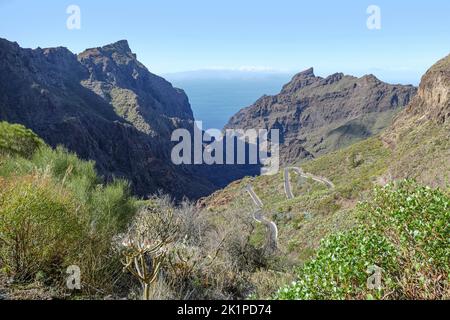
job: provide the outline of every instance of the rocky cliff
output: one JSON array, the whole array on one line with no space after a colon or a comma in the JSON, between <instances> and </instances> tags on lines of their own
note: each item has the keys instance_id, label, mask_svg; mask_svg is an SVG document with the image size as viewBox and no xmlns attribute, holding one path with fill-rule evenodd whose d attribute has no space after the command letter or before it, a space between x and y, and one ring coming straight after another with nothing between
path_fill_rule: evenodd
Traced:
<instances>
[{"instance_id":1,"label":"rocky cliff","mask_svg":"<svg viewBox=\"0 0 450 320\"><path fill-rule=\"evenodd\" d=\"M382 134L383 143L390 148L393 156L390 162L389 178L394 179L405 178L412 178L432 186L447 187L450 181L450 60L450 55L433 65L422 78L417 94L411 102L395 119L393 124Z\"/></svg>"},{"instance_id":2,"label":"rocky cliff","mask_svg":"<svg viewBox=\"0 0 450 320\"><path fill-rule=\"evenodd\" d=\"M113 106L116 113L134 125L138 130L153 136L169 136L174 128L192 126L193 114L187 97L182 90L175 88L164 79L150 73L138 60L129 47L126 40L100 48L89 49L78 55L78 60L89 71L89 78L81 81L82 85L94 92Z\"/></svg>"},{"instance_id":3,"label":"rocky cliff","mask_svg":"<svg viewBox=\"0 0 450 320\"><path fill-rule=\"evenodd\" d=\"M192 131L194 118L187 97L183 91L172 87L170 83L148 71L131 51L125 40L100 48L89 49L77 56L65 48L25 49L14 43L0 38L0 120L22 124L34 131L52 146L62 145L77 154L82 158L96 161L98 172L108 180L118 177L130 180L136 194L145 196L160 190L179 198L184 197L197 198L210 193L237 177L230 175L208 177L212 169L178 167L173 165L170 158L171 146L170 137L173 129L186 128Z\"/></svg>"},{"instance_id":4,"label":"rocky cliff","mask_svg":"<svg viewBox=\"0 0 450 320\"><path fill-rule=\"evenodd\" d=\"M393 148L401 138L404 133L419 128L425 124L432 123L441 128L446 128L450 123L450 55L439 61L429 69L422 78L420 85L418 89L418 94L414 97L409 105L400 113L396 117L392 125L383 135L383 140Z\"/></svg>"},{"instance_id":5,"label":"rocky cliff","mask_svg":"<svg viewBox=\"0 0 450 320\"><path fill-rule=\"evenodd\" d=\"M450 55L437 62L433 67L431 67L423 77L418 92L418 94L405 111L405 115L421 115L426 117L431 120L441 124L450 122Z\"/></svg>"},{"instance_id":6,"label":"rocky cliff","mask_svg":"<svg viewBox=\"0 0 450 320\"><path fill-rule=\"evenodd\" d=\"M284 163L297 161L301 158L312 158L348 145L357 141L378 133L390 124L392 119L396 113L409 103L416 93L416 89L412 86L394 85L387 84L370 75L359 78L338 73L325 78L315 76L312 68L295 75L291 82L285 85L280 94L273 96L264 96L253 105L242 110L231 118L226 128L280 128L282 144L281 152Z\"/></svg>"}]
</instances>

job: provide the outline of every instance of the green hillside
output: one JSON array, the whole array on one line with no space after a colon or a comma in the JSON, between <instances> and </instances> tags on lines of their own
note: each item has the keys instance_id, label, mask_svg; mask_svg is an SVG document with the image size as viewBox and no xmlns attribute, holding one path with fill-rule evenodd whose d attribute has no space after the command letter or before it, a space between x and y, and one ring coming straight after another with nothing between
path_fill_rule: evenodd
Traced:
<instances>
[{"instance_id":1,"label":"green hillside","mask_svg":"<svg viewBox=\"0 0 450 320\"><path fill-rule=\"evenodd\" d=\"M265 212L278 226L280 251L277 259L283 260L272 266L280 272L270 273L260 270L274 286L280 282L288 283L299 274L298 267L306 263L305 269L313 268L320 270L319 263L328 264L331 251L342 242L345 248L356 244L367 235L367 231L360 217L365 215L363 208L376 199L373 190L390 182L405 179L415 179L420 183L434 187L440 187L442 191L433 191L439 197L441 206L436 212L436 219L449 225L448 195L443 194L450 184L450 145L448 124L440 125L427 121L419 126L405 130L401 130L395 148L387 143L385 134L355 144L347 148L298 165L306 172L327 178L334 183L335 188L331 189L310 179L300 178L291 171L291 184L295 198L288 200L284 191L284 173L271 177L264 176L235 183L205 200L204 204L208 211L219 213L224 216L229 212L239 208L246 208L250 215L254 209L251 200L245 190L246 185L251 184L265 206ZM308 292L303 295L296 295L294 286L288 288L287 294L279 293L279 298L359 298L372 297L369 293L356 291L351 287L342 288L342 292L334 294ZM259 231L254 233L254 237L262 246L265 232L263 227L259 226ZM268 288L263 288L254 295L260 298L268 298ZM418 184L411 194L429 191ZM435 204L431 201L420 204L425 211L428 207L432 209ZM438 273L446 279L449 270L439 269ZM400 208L404 199L397 199L391 203ZM450 233L448 229L441 229L439 237L444 237ZM370 241L384 241L382 232ZM396 289L396 296L414 298ZM448 257L450 246L446 245L444 256ZM388 216L396 212L386 210L383 214ZM358 253L353 252L349 259L357 258ZM420 298L431 297L422 292ZM365 274L365 270L359 270L359 276ZM329 270L328 276L332 275L333 270ZM315 257L315 263L308 262ZM433 241L432 236L426 241ZM438 292L432 297L440 296ZM358 203L366 204L358 207ZM376 298L384 298L378 294ZM382 205L378 210L384 210ZM418 217L424 220L428 217ZM386 240L386 245L392 244ZM337 263L336 268L342 267ZM405 250L409 247L405 243ZM324 239L328 239L321 245Z\"/></svg>"},{"instance_id":2,"label":"green hillside","mask_svg":"<svg viewBox=\"0 0 450 320\"><path fill-rule=\"evenodd\" d=\"M447 58L425 75L417 96L388 129L373 137L307 162L301 159L276 175L242 179L196 203L182 202L175 205L168 196L158 195L144 201L131 196L127 181L113 180L108 183L95 172L95 163L83 161L63 148L50 149L36 134L20 125L0 123L0 299L105 299L301 299L450 299L449 272L450 248L450 129ZM81 289L73 291L66 287L68 266L79 266L83 280ZM372 283L374 270L380 278Z\"/></svg>"}]
</instances>

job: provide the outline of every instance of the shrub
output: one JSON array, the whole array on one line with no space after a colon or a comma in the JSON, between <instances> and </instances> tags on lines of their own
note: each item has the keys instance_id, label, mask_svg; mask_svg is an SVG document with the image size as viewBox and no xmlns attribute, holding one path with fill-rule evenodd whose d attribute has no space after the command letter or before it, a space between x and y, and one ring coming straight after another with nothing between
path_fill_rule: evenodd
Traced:
<instances>
[{"instance_id":1,"label":"shrub","mask_svg":"<svg viewBox=\"0 0 450 320\"><path fill-rule=\"evenodd\" d=\"M13 181L3 182L0 191L0 259L4 269L18 279L23 280L33 280L38 271L48 274L53 273L69 263L69 259L74 257L78 254L83 234L83 227L84 221L79 217L83 217L82 208L78 207L74 198L68 193L56 186L48 177L36 176L25 176Z\"/></svg>"},{"instance_id":2,"label":"shrub","mask_svg":"<svg viewBox=\"0 0 450 320\"><path fill-rule=\"evenodd\" d=\"M66 276L65 269L68 265L77 265L81 268L83 283L83 294L111 293L115 285L122 285L123 276L119 257L112 247L112 241L115 235L125 229L140 205L136 198L131 196L128 183L118 180L106 185L102 184L102 179L96 174L94 162L82 161L74 154L59 146L54 150L47 146L30 131L20 126L1 123L0 138L1 142L0 149L0 271L6 272L17 281L26 282L34 281L37 275L54 285L62 285Z\"/></svg>"},{"instance_id":3,"label":"shrub","mask_svg":"<svg viewBox=\"0 0 450 320\"><path fill-rule=\"evenodd\" d=\"M417 299L437 299L450 297L449 279L450 263L450 197L441 190L419 185L413 181L403 181L396 185L389 185L384 188L378 188L375 192L373 201L367 202L359 207L360 220L378 233L386 236L399 252L398 264L402 272L397 280L400 289L392 294L398 298Z\"/></svg>"},{"instance_id":4,"label":"shrub","mask_svg":"<svg viewBox=\"0 0 450 320\"><path fill-rule=\"evenodd\" d=\"M42 170L49 170L52 176L59 181L66 183L73 181L77 184L82 184L82 190L89 191L94 187L102 183L102 181L95 171L95 163L92 161L84 161L78 158L76 154L68 151L60 146L53 150L49 147L39 149L33 156L31 160L35 168Z\"/></svg>"},{"instance_id":5,"label":"shrub","mask_svg":"<svg viewBox=\"0 0 450 320\"><path fill-rule=\"evenodd\" d=\"M146 271L153 271L154 261L160 262L160 269L154 281L143 287L147 290L146 298L159 299L227 299L239 297L244 298L249 291L248 273L240 269L244 252L245 244L240 242L242 236L246 238L245 243L249 242L250 235L244 230L237 235L232 225L228 226L234 230L224 230L211 223L205 213L198 210L193 204L185 202L175 206L166 196L159 196L149 200L146 205L134 219L128 231L117 238L117 244L126 257L137 257L139 261L146 261ZM163 252L140 252L139 244L147 244L151 250L154 245L162 241L163 245Z\"/></svg>"},{"instance_id":6,"label":"shrub","mask_svg":"<svg viewBox=\"0 0 450 320\"><path fill-rule=\"evenodd\" d=\"M35 134L30 130L21 125L14 124L10 124L6 122L0 122L0 154L16 156L29 157L38 149L44 145L44 142Z\"/></svg>"},{"instance_id":7,"label":"shrub","mask_svg":"<svg viewBox=\"0 0 450 320\"><path fill-rule=\"evenodd\" d=\"M373 235L367 234L365 230L359 229L348 232L336 234L323 241L315 259L306 263L303 267L298 270L298 280L289 287L281 289L278 293L277 298L282 299L304 299L308 300L327 299L346 299L352 296L363 297L366 290L366 284L368 276L366 272L370 266L383 266L383 270L388 267L392 270L395 270L395 262L396 252L394 247L384 238L377 235ZM392 285L392 279L385 279L390 286Z\"/></svg>"},{"instance_id":8,"label":"shrub","mask_svg":"<svg viewBox=\"0 0 450 320\"><path fill-rule=\"evenodd\" d=\"M101 186L96 189L90 201L83 203L69 189L56 182L51 177L38 174L31 176L17 177L13 180L2 180L0 188L0 264L3 270L19 282L33 282L38 274L45 275L45 279L50 284L60 288L64 285L65 271L69 265L77 265L81 268L84 294L91 294L100 292L111 293L116 285L122 285L123 276L119 257L112 247L113 237L126 226L129 218L136 210L133 200L129 196L124 184L118 183L105 187Z\"/></svg>"},{"instance_id":9,"label":"shrub","mask_svg":"<svg viewBox=\"0 0 450 320\"><path fill-rule=\"evenodd\" d=\"M119 180L107 185L98 185L90 191L86 187L85 181L79 185L79 179L71 180L68 187L72 190L77 186L80 192L86 195L82 198L77 198L79 203L83 203L86 210L88 225L88 231L82 244L83 248L80 254L80 265L83 275L84 283L89 286L85 291L89 293L95 292L112 293L124 294L121 289L128 290L128 277L122 272L122 265L120 260L120 256L113 246L114 239L117 234L123 232L131 221L140 206L135 198L131 196L128 183Z\"/></svg>"},{"instance_id":10,"label":"shrub","mask_svg":"<svg viewBox=\"0 0 450 320\"><path fill-rule=\"evenodd\" d=\"M136 199L131 194L129 184L125 181L117 180L107 185L98 185L89 195L87 201L90 213L91 213L91 222L95 225L97 230L102 229L113 235L123 231L131 221L140 206L138 204Z\"/></svg>"},{"instance_id":11,"label":"shrub","mask_svg":"<svg viewBox=\"0 0 450 320\"><path fill-rule=\"evenodd\" d=\"M276 296L279 299L359 299L363 298L432 299L449 298L449 285L450 237L450 197L439 190L421 186L411 181L405 181L395 185L390 185L376 190L372 201L359 205L358 210L360 225L353 230L328 237L322 243L315 259L307 263L297 270L298 280L291 285L280 289ZM383 287L378 290L369 290L366 285L368 277L367 270L371 266L381 267Z\"/></svg>"}]
</instances>

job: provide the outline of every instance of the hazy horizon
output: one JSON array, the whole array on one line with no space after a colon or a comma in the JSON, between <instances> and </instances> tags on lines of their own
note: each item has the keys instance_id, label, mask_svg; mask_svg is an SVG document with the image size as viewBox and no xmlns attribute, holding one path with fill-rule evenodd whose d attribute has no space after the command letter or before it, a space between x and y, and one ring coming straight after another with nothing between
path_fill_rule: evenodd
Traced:
<instances>
[{"instance_id":1,"label":"hazy horizon","mask_svg":"<svg viewBox=\"0 0 450 320\"><path fill-rule=\"evenodd\" d=\"M337 69L333 72L326 72L322 70L318 70L313 65L307 68L296 70L242 70L239 68L234 69L218 68L208 68L193 70L188 70L158 74L171 80L172 79L194 80L203 79L259 79L275 77L286 76L291 78L297 74L310 68L313 68L315 75L324 78L336 73L343 73L350 76L361 77L365 75L372 74L382 81L393 84L411 85L418 86L423 75L417 75L409 73L397 73L394 71L384 72L381 70L368 68L366 72L362 71L353 73Z\"/></svg>"},{"instance_id":2,"label":"hazy horizon","mask_svg":"<svg viewBox=\"0 0 450 320\"><path fill-rule=\"evenodd\" d=\"M202 121L204 129L222 129L229 119L240 110L251 105L264 95L275 95L279 93L284 85L288 83L294 75L303 70L295 72L281 71L251 71L216 69L204 69L202 70L196 70L165 74L161 75L175 86L184 90L188 96L196 121ZM384 77L380 77L375 74L380 80L394 84L408 84L418 85L419 79L410 82L406 81L390 81ZM325 78L331 74L317 74L315 69L315 75ZM355 75L352 76L362 76L365 74Z\"/></svg>"},{"instance_id":3,"label":"hazy horizon","mask_svg":"<svg viewBox=\"0 0 450 320\"><path fill-rule=\"evenodd\" d=\"M214 2L203 0L190 1L170 0L164 2L129 0L126 5L116 2L78 0L77 2L44 0L38 3L21 0L0 0L0 36L27 48L64 46L75 53L126 39L139 60L153 73L163 77L186 92L197 120L204 121L207 128L222 128L231 116L242 108L249 106L263 95L275 95L297 73L313 67L317 76L324 77L337 73L361 77L370 73L386 83L418 86L422 75L438 60L450 53L450 25L446 21L450 6L450 2L443 0L431 0L426 3L380 0L375 3L364 0L357 3L347 0L316 3L294 0L267 1L261 0ZM370 13L368 9L373 4L380 8L380 29L370 29L367 24ZM79 9L79 26L73 29L68 26L72 12L71 5Z\"/></svg>"},{"instance_id":4,"label":"hazy horizon","mask_svg":"<svg viewBox=\"0 0 450 320\"><path fill-rule=\"evenodd\" d=\"M263 95L273 95L279 93L283 85L290 81L293 74L285 73L270 73L272 74L254 72L250 74L245 72L226 72L215 71L211 72L193 72L165 75L163 76L176 87L183 89L186 93L189 99L196 120L203 122L203 129L222 129L231 117L240 110L251 105Z\"/></svg>"},{"instance_id":5,"label":"hazy horizon","mask_svg":"<svg viewBox=\"0 0 450 320\"><path fill-rule=\"evenodd\" d=\"M386 0L353 2L346 0L315 3L295 0L265 1L250 0L243 2L232 0L225 2L171 0L162 2L130 0L125 4L103 0L93 1L79 0L74 3L67 1L58 2L47 0L36 2L21 0L0 0L0 36L28 48L64 46L76 54L87 48L103 46L121 39L127 39L132 50L151 72L161 75L197 70L212 69L266 71L295 73L313 66L320 77L339 72L358 76L372 72L383 81L418 84L421 76L435 62L449 53L450 31L447 16L450 11L450 2L443 0L430 0L425 3L400 0L395 2ZM372 3L380 7L381 29L369 30L366 24L369 15L366 10ZM68 8L73 3L80 8L80 29L72 30L67 28Z\"/></svg>"}]
</instances>

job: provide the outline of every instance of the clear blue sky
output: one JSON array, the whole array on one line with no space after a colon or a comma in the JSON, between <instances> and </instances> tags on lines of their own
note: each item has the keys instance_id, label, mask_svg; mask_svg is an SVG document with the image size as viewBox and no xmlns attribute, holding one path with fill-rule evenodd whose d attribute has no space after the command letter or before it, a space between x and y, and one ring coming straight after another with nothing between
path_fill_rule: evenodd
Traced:
<instances>
[{"instance_id":1,"label":"clear blue sky","mask_svg":"<svg viewBox=\"0 0 450 320\"><path fill-rule=\"evenodd\" d=\"M438 59L450 53L450 0L413 1L409 0L330 0L326 1L278 0L95 0L38 0L0 0L0 36L16 42L25 47L65 46L75 52L79 52L88 47L96 47L122 39L128 39L133 50L141 61L153 72L160 74L181 71L220 67L224 68L261 67L279 70L298 71L314 65L318 75L341 71L358 75L371 72L387 79L416 82L426 69ZM382 30L368 30L366 26L366 8L372 4L378 5L382 11ZM71 4L80 5L82 16L81 30L67 30L66 25L66 8Z\"/></svg>"}]
</instances>

